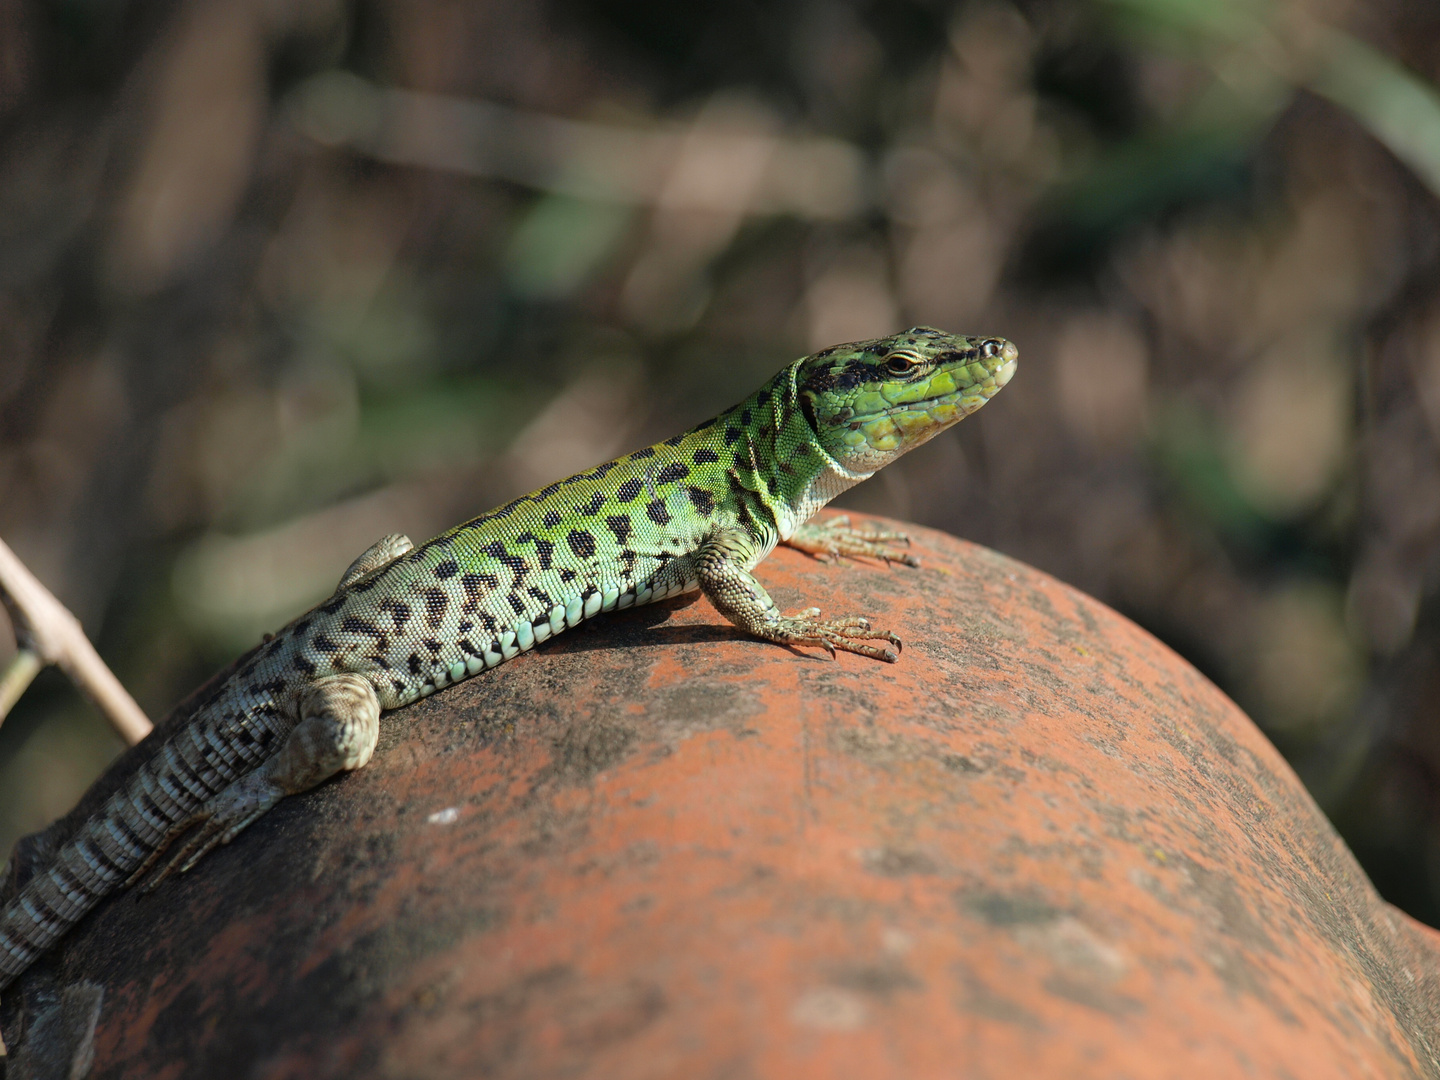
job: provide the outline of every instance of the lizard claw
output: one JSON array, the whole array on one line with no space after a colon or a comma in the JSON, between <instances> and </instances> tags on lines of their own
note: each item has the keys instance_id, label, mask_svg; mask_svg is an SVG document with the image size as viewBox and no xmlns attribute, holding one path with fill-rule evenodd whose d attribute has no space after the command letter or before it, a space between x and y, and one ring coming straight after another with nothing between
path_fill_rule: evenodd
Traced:
<instances>
[{"instance_id":1,"label":"lizard claw","mask_svg":"<svg viewBox=\"0 0 1440 1080\"><path fill-rule=\"evenodd\" d=\"M901 639L892 632L874 629L868 619L862 616L850 616L827 620L819 619L819 609L811 608L789 616L781 616L773 640L798 645L815 645L826 649L832 657L837 657L837 650L849 652L890 663L896 662L902 646ZM892 649L866 644L870 641L883 641L896 647Z\"/></svg>"},{"instance_id":2,"label":"lizard claw","mask_svg":"<svg viewBox=\"0 0 1440 1080\"><path fill-rule=\"evenodd\" d=\"M188 831L202 819L203 807L171 827L156 847L122 884L122 889L129 889L136 886L162 858L178 838ZM155 880L148 882L138 890L144 895L152 892L159 881L169 874L171 866L167 864Z\"/></svg>"},{"instance_id":3,"label":"lizard claw","mask_svg":"<svg viewBox=\"0 0 1440 1080\"><path fill-rule=\"evenodd\" d=\"M226 826L208 814L197 814L187 821L186 828L199 824L199 829L139 891L143 894L149 894L171 875L186 873L202 858L217 846L228 841Z\"/></svg>"},{"instance_id":4,"label":"lizard claw","mask_svg":"<svg viewBox=\"0 0 1440 1080\"><path fill-rule=\"evenodd\" d=\"M190 868L194 860L190 857L200 845L204 844L214 829L213 822L208 815L201 809L171 830L163 846L156 851L147 862L130 880L138 880L161 856L171 848L175 840L199 825L200 829L148 880L137 891L142 895L147 895L155 891L161 883L173 874L182 873Z\"/></svg>"}]
</instances>

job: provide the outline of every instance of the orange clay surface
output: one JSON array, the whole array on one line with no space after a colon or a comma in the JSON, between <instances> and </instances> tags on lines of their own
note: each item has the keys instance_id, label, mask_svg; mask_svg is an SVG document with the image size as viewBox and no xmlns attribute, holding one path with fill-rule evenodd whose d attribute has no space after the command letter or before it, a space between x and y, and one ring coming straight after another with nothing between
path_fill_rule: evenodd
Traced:
<instances>
[{"instance_id":1,"label":"orange clay surface","mask_svg":"<svg viewBox=\"0 0 1440 1080\"><path fill-rule=\"evenodd\" d=\"M21 981L93 979L106 989L92 1077L727 1078L1338 1078L1440 1076L1440 937L1383 903L1283 760L1241 711L1168 648L1097 602L1023 564L940 534L913 528L922 569L824 565L782 549L759 569L781 606L868 614L907 643L898 665L791 650L741 637L703 599L603 617L498 669L385 718L372 764L280 807L184 878L103 904L49 963Z\"/></svg>"}]
</instances>

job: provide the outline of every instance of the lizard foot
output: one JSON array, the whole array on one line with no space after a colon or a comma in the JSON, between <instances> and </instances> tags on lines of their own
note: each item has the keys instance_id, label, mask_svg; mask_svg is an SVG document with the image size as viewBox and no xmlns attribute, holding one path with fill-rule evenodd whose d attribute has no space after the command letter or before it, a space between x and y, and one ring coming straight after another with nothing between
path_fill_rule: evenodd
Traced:
<instances>
[{"instance_id":1,"label":"lizard foot","mask_svg":"<svg viewBox=\"0 0 1440 1080\"><path fill-rule=\"evenodd\" d=\"M210 799L193 813L173 826L157 848L126 882L127 887L143 878L177 841L193 830L193 834L165 864L139 891L147 895L172 874L185 873L217 846L228 843L244 829L273 807L287 793L259 770L238 780Z\"/></svg>"},{"instance_id":2,"label":"lizard foot","mask_svg":"<svg viewBox=\"0 0 1440 1080\"><path fill-rule=\"evenodd\" d=\"M765 635L773 640L792 645L816 645L824 648L834 657L838 651L845 651L892 663L896 662L902 645L899 637L888 631L875 630L868 619L861 616L850 616L827 620L819 619L820 609L810 608L794 614L781 616ZM895 650L863 643L870 641L885 641L895 646Z\"/></svg>"},{"instance_id":3,"label":"lizard foot","mask_svg":"<svg viewBox=\"0 0 1440 1080\"><path fill-rule=\"evenodd\" d=\"M917 568L921 564L914 556L890 544L910 545L910 538L905 533L870 529L864 531L852 527L849 516L841 515L819 522L807 522L798 527L793 535L785 543L789 546L805 552L822 562L834 561L844 556L872 558Z\"/></svg>"},{"instance_id":4,"label":"lizard foot","mask_svg":"<svg viewBox=\"0 0 1440 1080\"><path fill-rule=\"evenodd\" d=\"M196 830L142 891L150 892L170 874L186 872L215 847L229 842L287 795L306 791L339 772L364 766L372 755L378 735L379 701L371 684L358 674L344 673L319 678L298 694L299 723L291 730L279 751L250 773L235 780L170 829L157 848L125 884L138 882L177 840Z\"/></svg>"}]
</instances>

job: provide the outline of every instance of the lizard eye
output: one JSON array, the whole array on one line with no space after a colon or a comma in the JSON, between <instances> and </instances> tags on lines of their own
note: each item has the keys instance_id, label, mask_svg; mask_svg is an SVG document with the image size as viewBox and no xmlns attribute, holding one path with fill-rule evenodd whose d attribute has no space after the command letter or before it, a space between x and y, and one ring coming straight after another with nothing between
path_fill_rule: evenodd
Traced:
<instances>
[{"instance_id":1,"label":"lizard eye","mask_svg":"<svg viewBox=\"0 0 1440 1080\"><path fill-rule=\"evenodd\" d=\"M889 373L897 375L902 375L911 371L918 364L914 359L903 354L895 354L886 359L884 366Z\"/></svg>"},{"instance_id":2,"label":"lizard eye","mask_svg":"<svg viewBox=\"0 0 1440 1080\"><path fill-rule=\"evenodd\" d=\"M993 339L988 339L982 343L980 351L985 358L993 358L999 355L1003 347L1000 341Z\"/></svg>"}]
</instances>

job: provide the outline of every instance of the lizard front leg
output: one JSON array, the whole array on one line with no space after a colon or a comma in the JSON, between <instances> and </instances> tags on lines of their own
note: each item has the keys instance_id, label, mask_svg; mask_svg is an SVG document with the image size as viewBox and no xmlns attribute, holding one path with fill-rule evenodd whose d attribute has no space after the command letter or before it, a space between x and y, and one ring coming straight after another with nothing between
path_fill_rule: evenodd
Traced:
<instances>
[{"instance_id":1,"label":"lizard front leg","mask_svg":"<svg viewBox=\"0 0 1440 1080\"><path fill-rule=\"evenodd\" d=\"M370 760L377 741L380 704L373 686L360 675L344 673L317 679L299 692L296 702L300 719L278 751L252 772L235 781L173 827L152 856L132 876L131 881L141 878L173 842L198 825L198 830L145 887L150 892L171 873L188 871L208 852L232 839L287 795L302 793L339 772L361 768Z\"/></svg>"},{"instance_id":2,"label":"lizard front leg","mask_svg":"<svg viewBox=\"0 0 1440 1080\"><path fill-rule=\"evenodd\" d=\"M744 566L755 551L754 541L742 529L718 529L693 555L700 587L723 615L742 630L767 640L794 645L819 645L834 655L838 649L894 663L898 658L895 650L863 643L869 641L886 641L900 649L900 639L891 632L873 629L868 619L858 615L823 621L819 609L812 608L790 615L781 614L762 584Z\"/></svg>"}]
</instances>

